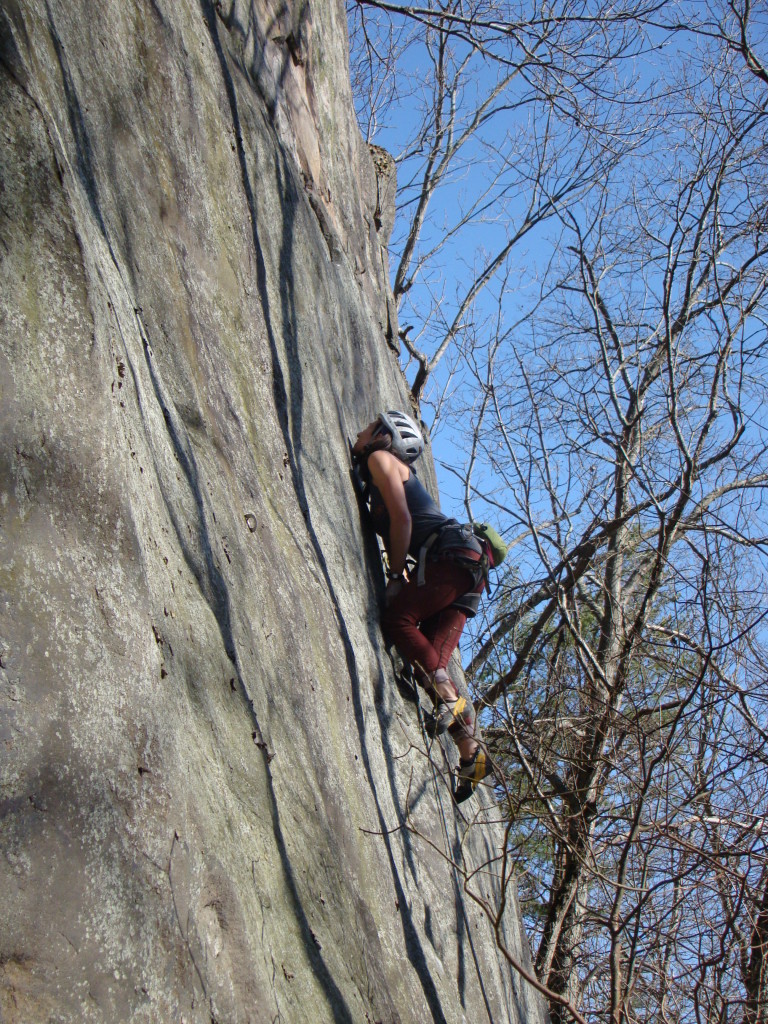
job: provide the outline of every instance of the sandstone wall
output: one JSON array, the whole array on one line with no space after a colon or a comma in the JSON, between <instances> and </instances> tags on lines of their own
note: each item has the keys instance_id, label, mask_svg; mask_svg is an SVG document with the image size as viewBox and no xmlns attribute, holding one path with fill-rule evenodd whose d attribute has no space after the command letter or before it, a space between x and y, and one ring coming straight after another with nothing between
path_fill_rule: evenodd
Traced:
<instances>
[{"instance_id":1,"label":"sandstone wall","mask_svg":"<svg viewBox=\"0 0 768 1024\"><path fill-rule=\"evenodd\" d=\"M496 847L493 829L467 830L424 752L414 707L400 698L376 623L380 583L349 480L346 441L381 406L406 402L392 342L397 333L388 293L385 248L392 212L383 199L392 182L377 173L355 125L349 91L344 4L171 0L0 0L0 676L2 775L0 838L0 1019L9 1022L461 1022L540 1022L540 1004L500 957L480 911L464 898L444 853L480 867ZM514 905L507 916L508 940L525 957ZM489 868L477 888L492 895L498 883ZM407 815L423 838L402 827Z\"/></svg>"}]
</instances>

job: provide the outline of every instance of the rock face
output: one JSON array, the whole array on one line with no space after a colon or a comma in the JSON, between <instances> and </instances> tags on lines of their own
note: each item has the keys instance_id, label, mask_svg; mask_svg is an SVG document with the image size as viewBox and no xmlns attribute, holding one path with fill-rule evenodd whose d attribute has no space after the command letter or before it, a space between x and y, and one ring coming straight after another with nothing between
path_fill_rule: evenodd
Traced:
<instances>
[{"instance_id":1,"label":"rock face","mask_svg":"<svg viewBox=\"0 0 768 1024\"><path fill-rule=\"evenodd\" d=\"M385 156L368 154L355 125L349 91L344 4L229 0L0 0L0 674L2 758L0 1016L4 1022L434 1022L543 1021L539 1000L499 954L489 927L447 860L478 869L499 845L492 827L467 828L425 753L414 706L402 701L376 624L380 582L349 478L346 441L382 406L404 405L406 395L391 343L397 332L388 298L385 236L393 215L383 200L391 184ZM506 939L519 957L527 956L513 901L507 913ZM494 899L499 884L493 864L473 880L475 890Z\"/></svg>"}]
</instances>

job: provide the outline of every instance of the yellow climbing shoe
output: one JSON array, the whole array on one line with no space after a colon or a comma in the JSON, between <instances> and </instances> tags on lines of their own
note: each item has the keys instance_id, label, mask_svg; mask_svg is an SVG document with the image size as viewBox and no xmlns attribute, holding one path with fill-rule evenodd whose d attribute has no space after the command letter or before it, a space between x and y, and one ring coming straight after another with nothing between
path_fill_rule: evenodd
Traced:
<instances>
[{"instance_id":1,"label":"yellow climbing shoe","mask_svg":"<svg viewBox=\"0 0 768 1024\"><path fill-rule=\"evenodd\" d=\"M457 803L461 803L472 795L479 784L487 777L494 772L495 767L488 753L482 746L478 746L472 758L468 761L460 760L456 770L457 781L454 798Z\"/></svg>"}]
</instances>

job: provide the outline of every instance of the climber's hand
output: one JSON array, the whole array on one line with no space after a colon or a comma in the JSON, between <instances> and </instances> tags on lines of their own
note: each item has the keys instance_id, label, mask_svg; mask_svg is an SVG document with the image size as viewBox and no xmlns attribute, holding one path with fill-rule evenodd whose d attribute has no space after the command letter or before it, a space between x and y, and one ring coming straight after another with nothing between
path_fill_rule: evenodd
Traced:
<instances>
[{"instance_id":1,"label":"climber's hand","mask_svg":"<svg viewBox=\"0 0 768 1024\"><path fill-rule=\"evenodd\" d=\"M397 596L403 588L404 582L402 578L390 579L387 584L385 594L385 603L387 608Z\"/></svg>"}]
</instances>

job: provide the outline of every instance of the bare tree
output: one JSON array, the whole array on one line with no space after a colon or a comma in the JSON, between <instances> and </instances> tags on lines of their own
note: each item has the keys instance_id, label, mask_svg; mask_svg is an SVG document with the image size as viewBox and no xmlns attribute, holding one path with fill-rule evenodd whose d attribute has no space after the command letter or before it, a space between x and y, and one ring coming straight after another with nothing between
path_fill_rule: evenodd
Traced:
<instances>
[{"instance_id":1,"label":"bare tree","mask_svg":"<svg viewBox=\"0 0 768 1024\"><path fill-rule=\"evenodd\" d=\"M505 778L498 797L507 825L502 875L514 865L535 952L536 983L547 992L554 1022L577 1014L611 1021L768 1022L768 676L766 659L768 427L765 416L768 264L768 18L751 0L605 5L430 4L405 8L376 0L358 0L352 17L401 19L418 27L407 54L409 102L422 101L398 147L401 213L393 264L402 321L422 324L417 337L403 329L415 398L438 404L443 423L460 422L469 436L464 464L442 466L459 479L470 518L495 517L513 543L510 567L475 628L469 675L489 741ZM495 928L503 908L483 905ZM485 177L468 177L484 161Z\"/></svg>"},{"instance_id":2,"label":"bare tree","mask_svg":"<svg viewBox=\"0 0 768 1024\"><path fill-rule=\"evenodd\" d=\"M360 119L370 139L383 127L380 102L383 84L397 81L404 101L387 105L388 115L403 130L382 135L385 144L396 133L399 182L393 289L404 327L400 335L409 360L416 364L411 387L415 401L420 402L428 381L449 349L460 346L475 324L478 297L503 273L512 252L521 253L533 233L565 204L579 202L623 152L634 144L640 98L626 75L618 79L616 68L645 46L641 19L659 6L642 0L574 18L567 0L546 8L535 4L432 3L422 8L359 0L350 5L353 77L358 89ZM449 276L442 269L451 260L462 268ZM633 109L633 134L624 132ZM421 324L412 336L412 323Z\"/></svg>"},{"instance_id":3,"label":"bare tree","mask_svg":"<svg viewBox=\"0 0 768 1024\"><path fill-rule=\"evenodd\" d=\"M472 352L477 388L484 393L468 463L491 465L498 489L486 497L519 535L518 563L493 605L469 667L498 757L507 767L510 842L525 869L521 887L537 939L536 968L540 981L575 1005L614 1022L646 1018L763 1021L768 1018L766 901L768 804L764 739L767 693L765 648L768 440L765 425L768 261L767 99L753 51L724 44L725 35L707 42L676 80L678 109L666 104L664 150L654 137L576 208L562 209L560 246L535 316L508 337L502 315L493 342ZM470 505L482 497L466 478ZM561 1003L552 1002L553 1020L564 1016Z\"/></svg>"}]
</instances>

